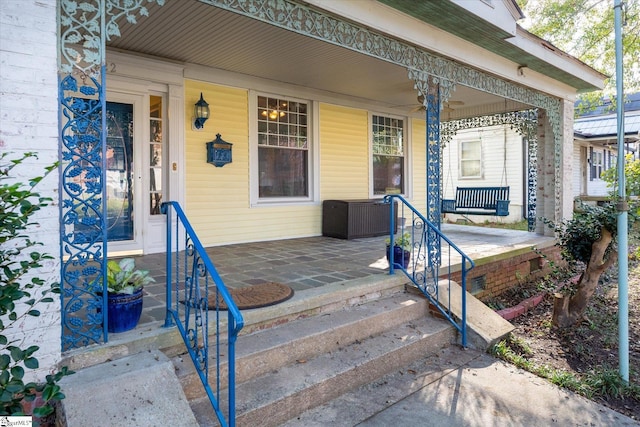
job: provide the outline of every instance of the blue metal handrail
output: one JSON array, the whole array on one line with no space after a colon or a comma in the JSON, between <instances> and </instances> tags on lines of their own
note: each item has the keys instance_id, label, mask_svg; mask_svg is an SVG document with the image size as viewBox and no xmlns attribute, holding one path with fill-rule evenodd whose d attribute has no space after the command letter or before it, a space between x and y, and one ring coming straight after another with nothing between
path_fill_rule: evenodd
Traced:
<instances>
[{"instance_id":1,"label":"blue metal handrail","mask_svg":"<svg viewBox=\"0 0 640 427\"><path fill-rule=\"evenodd\" d=\"M162 203L161 212L167 216L167 244L166 257L167 279L165 327L177 326L221 426L235 426L235 345L237 337L244 324L244 319L183 211L177 202L170 201ZM220 398L223 387L221 383L221 348L223 344L220 335L221 330L220 311L226 309L228 313L226 353L227 363L228 414L226 419L221 407ZM215 304L215 320L213 337L215 341L215 393L209 382L209 310L210 300ZM215 300L211 300L208 295L215 291Z\"/></svg>"},{"instance_id":2,"label":"blue metal handrail","mask_svg":"<svg viewBox=\"0 0 640 427\"><path fill-rule=\"evenodd\" d=\"M406 250L398 250L399 260L393 249L388 250L389 266L389 273L393 275L396 268L402 270L407 276L423 293L445 318L457 328L461 335L461 343L463 347L467 347L466 318L466 275L475 265L473 261L448 238L440 231L438 227L428 220L404 198L399 195L387 195L383 200L390 205L390 242L400 243ZM460 256L461 276L461 317L459 321L454 318L451 311L452 275L452 266L456 264ZM445 305L439 297L439 283L443 280L447 280L448 301ZM396 218L402 218L400 239L396 238ZM446 267L443 267L443 258L446 262ZM390 244L390 249L395 245Z\"/></svg>"}]
</instances>

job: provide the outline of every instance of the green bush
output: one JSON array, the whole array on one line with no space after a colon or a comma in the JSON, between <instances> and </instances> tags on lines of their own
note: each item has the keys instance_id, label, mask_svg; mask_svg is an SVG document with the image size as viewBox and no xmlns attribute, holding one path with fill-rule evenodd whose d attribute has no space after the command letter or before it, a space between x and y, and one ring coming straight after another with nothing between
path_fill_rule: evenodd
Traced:
<instances>
[{"instance_id":1,"label":"green bush","mask_svg":"<svg viewBox=\"0 0 640 427\"><path fill-rule=\"evenodd\" d=\"M633 156L629 154L625 156L625 191L627 196L640 196L640 159L633 160ZM609 186L614 189L612 193L613 197L617 197L618 193L618 175L616 167L612 167L602 173L602 179L607 182Z\"/></svg>"},{"instance_id":2,"label":"green bush","mask_svg":"<svg viewBox=\"0 0 640 427\"><path fill-rule=\"evenodd\" d=\"M36 225L31 219L32 215L51 202L50 198L42 197L33 189L56 165L48 167L43 175L31 179L28 184L13 182L11 175L13 169L29 158L36 157L36 153L25 153L22 157L12 160L8 158L8 153L1 153L0 158L0 367L0 415L24 415L23 402L33 402L37 394L41 395L43 403L32 411L37 425L37 418L45 417L54 411L53 405L65 397L57 383L62 377L71 373L65 368L54 374L46 376L45 383L24 382L25 371L39 368L37 356L38 346L30 345L20 340L9 341L7 331L20 320L29 316L36 317L40 315L37 305L41 303L50 303L54 301L51 294L60 294L59 283L47 284L45 280L30 274L33 269L42 267L42 262L53 258L48 254L42 253L37 249L41 244L30 239L27 233L29 227Z\"/></svg>"},{"instance_id":3,"label":"green bush","mask_svg":"<svg viewBox=\"0 0 640 427\"><path fill-rule=\"evenodd\" d=\"M577 261L586 264L590 259L593 243L600 238L601 231L603 227L610 231L614 239L612 243L616 243L617 231L617 220L618 214L615 203L609 202L602 206L593 206L585 204L581 204L579 209L574 214L572 219L557 224L547 219L542 220L555 231L562 249L562 255L565 260L571 263ZM638 230L633 228L633 224L638 218L637 206L633 205L629 212L628 219L629 230L633 232Z\"/></svg>"}]
</instances>

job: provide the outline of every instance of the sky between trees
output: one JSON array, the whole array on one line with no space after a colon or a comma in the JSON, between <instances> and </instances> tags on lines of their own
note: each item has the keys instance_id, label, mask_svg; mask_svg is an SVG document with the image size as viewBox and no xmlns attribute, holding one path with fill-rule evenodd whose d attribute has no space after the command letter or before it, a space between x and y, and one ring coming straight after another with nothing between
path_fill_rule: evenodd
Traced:
<instances>
[{"instance_id":1,"label":"sky between trees","mask_svg":"<svg viewBox=\"0 0 640 427\"><path fill-rule=\"evenodd\" d=\"M604 91L581 95L583 99L592 101L603 96L616 97L615 64L614 0L516 0L527 18L519 23L526 29L610 77L605 83ZM623 39L623 82L625 94L640 92L640 0L625 0L625 12L622 19L627 23L622 27Z\"/></svg>"}]
</instances>

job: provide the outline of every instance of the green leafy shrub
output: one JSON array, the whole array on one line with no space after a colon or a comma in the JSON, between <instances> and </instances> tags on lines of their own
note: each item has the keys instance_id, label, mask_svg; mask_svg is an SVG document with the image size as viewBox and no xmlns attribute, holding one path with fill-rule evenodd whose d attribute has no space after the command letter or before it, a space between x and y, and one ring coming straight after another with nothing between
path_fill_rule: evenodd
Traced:
<instances>
[{"instance_id":1,"label":"green leafy shrub","mask_svg":"<svg viewBox=\"0 0 640 427\"><path fill-rule=\"evenodd\" d=\"M31 240L26 232L29 227L36 225L31 218L36 212L49 204L51 200L34 191L34 187L57 165L46 168L45 174L31 179L28 184L12 182L11 177L12 170L30 157L36 157L36 153L25 153L22 157L10 160L7 153L1 153L0 158L0 403L0 415L24 415L24 402L33 402L39 394L43 402L34 408L32 413L36 419L50 415L54 410L53 405L65 397L57 383L62 377L71 373L66 367L54 374L46 376L45 383L24 382L26 370L39 369L39 364L36 354L39 349L37 345L29 345L20 340L8 340L7 331L20 320L29 316L36 317L40 315L37 305L41 303L50 303L54 301L51 295L60 293L59 283L47 284L45 280L30 274L34 269L42 267L42 261L52 259L51 255L37 251L41 243Z\"/></svg>"},{"instance_id":2,"label":"green leafy shrub","mask_svg":"<svg viewBox=\"0 0 640 427\"><path fill-rule=\"evenodd\" d=\"M640 196L640 159L635 159L635 161L630 153L625 156L625 191L627 196ZM603 172L601 177L613 190L612 194L614 197L618 197L618 173L616 167L612 167Z\"/></svg>"},{"instance_id":3,"label":"green leafy shrub","mask_svg":"<svg viewBox=\"0 0 640 427\"><path fill-rule=\"evenodd\" d=\"M579 209L575 212L573 218L569 220L561 222L557 224L547 219L542 219L546 224L555 231L562 249L562 255L564 259L570 262L576 261L581 262L586 264L590 259L593 243L600 238L602 227L610 231L614 238L614 242L617 235L617 211L614 203L609 202L602 206L593 206L585 204L581 204ZM630 230L634 230L632 226L637 219L637 212L633 209L629 211L628 221Z\"/></svg>"}]
</instances>

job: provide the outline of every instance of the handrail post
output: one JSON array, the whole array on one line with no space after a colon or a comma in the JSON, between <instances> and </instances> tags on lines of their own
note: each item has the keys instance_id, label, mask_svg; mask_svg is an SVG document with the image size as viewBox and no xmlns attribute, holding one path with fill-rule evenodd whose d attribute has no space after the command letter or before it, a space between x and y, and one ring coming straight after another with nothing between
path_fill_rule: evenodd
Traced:
<instances>
[{"instance_id":1,"label":"handrail post","mask_svg":"<svg viewBox=\"0 0 640 427\"><path fill-rule=\"evenodd\" d=\"M235 320L231 312L228 312L228 332L227 330L228 338L228 367L229 396L228 409L229 427L235 427L236 412L235 397L235 344L237 339L236 324Z\"/></svg>"},{"instance_id":2,"label":"handrail post","mask_svg":"<svg viewBox=\"0 0 640 427\"><path fill-rule=\"evenodd\" d=\"M467 313L466 294L466 276L467 272L466 265L467 263L463 256L462 260L461 279L462 283L461 285L462 289L461 300L461 343L463 348L467 348L467 318L466 311Z\"/></svg>"},{"instance_id":3,"label":"handrail post","mask_svg":"<svg viewBox=\"0 0 640 427\"><path fill-rule=\"evenodd\" d=\"M395 274L394 269L394 254L395 228L394 201L392 195L388 195L384 197L388 202L390 206L390 218L389 222L390 226L388 255L389 261L389 274L391 275Z\"/></svg>"},{"instance_id":4,"label":"handrail post","mask_svg":"<svg viewBox=\"0 0 640 427\"><path fill-rule=\"evenodd\" d=\"M165 321L163 327L168 328L174 326L175 324L170 310L172 306L172 293L173 289L172 284L172 260L171 247L172 249L171 216L170 205L166 203L161 203L161 212L166 215L166 250L165 254L166 270L166 286L165 290L166 298L166 308Z\"/></svg>"}]
</instances>

